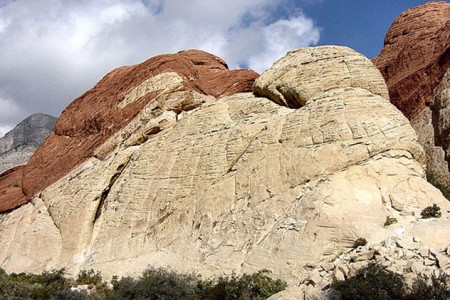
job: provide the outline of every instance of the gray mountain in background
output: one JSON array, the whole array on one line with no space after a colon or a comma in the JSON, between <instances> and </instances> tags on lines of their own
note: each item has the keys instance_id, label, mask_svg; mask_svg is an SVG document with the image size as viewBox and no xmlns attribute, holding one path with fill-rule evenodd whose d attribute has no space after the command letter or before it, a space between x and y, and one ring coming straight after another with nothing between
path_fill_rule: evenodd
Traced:
<instances>
[{"instance_id":1,"label":"gray mountain in background","mask_svg":"<svg viewBox=\"0 0 450 300\"><path fill-rule=\"evenodd\" d=\"M13 129L0 138L0 174L16 166L25 164L37 149L44 141L52 131L58 118L44 114L38 113L30 116L21 122Z\"/></svg>"}]
</instances>

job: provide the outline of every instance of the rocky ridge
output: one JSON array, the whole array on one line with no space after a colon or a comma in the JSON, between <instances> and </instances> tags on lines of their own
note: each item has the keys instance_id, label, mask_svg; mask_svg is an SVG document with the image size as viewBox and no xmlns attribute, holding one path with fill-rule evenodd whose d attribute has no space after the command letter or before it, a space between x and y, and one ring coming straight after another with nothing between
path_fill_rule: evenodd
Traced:
<instances>
[{"instance_id":1,"label":"rocky ridge","mask_svg":"<svg viewBox=\"0 0 450 300\"><path fill-rule=\"evenodd\" d=\"M352 249L340 255L333 261L317 265L313 263L307 266L310 271L309 277L299 284L298 286L292 287L269 298L269 300L287 300L310 299L329 299L327 296L329 292L330 285L335 281L341 281L355 275L358 270L372 263L380 265L393 272L404 275L407 284L411 286L415 278L419 275L429 278L432 276L438 276L443 273L450 275L450 246L437 249L425 245L418 239L404 239L400 237L390 237L377 244L369 244Z\"/></svg>"},{"instance_id":2,"label":"rocky ridge","mask_svg":"<svg viewBox=\"0 0 450 300\"><path fill-rule=\"evenodd\" d=\"M167 89L157 99L160 107L186 99L198 99L199 106L187 111L167 111L152 116L153 102L147 103L130 122L96 148L93 155L64 176L34 196L29 203L0 216L0 266L8 271L40 272L45 269L65 267L72 275L83 269L97 269L105 275L135 275L148 265L169 267L182 272L198 272L206 276L228 273L250 273L265 268L294 285L309 279L311 275L307 267L311 262L320 265L334 261L349 249L356 238L365 237L372 245L398 235L398 228L384 226L386 216L395 217L402 228L402 239L419 239L430 248L443 248L450 239L448 228L449 202L424 179L425 155L409 122L387 99L387 89L380 73L367 58L348 48L331 46L301 49L290 52L254 82L253 88L260 97L250 93L238 93L218 99L195 92L194 83L178 94L180 78L175 72L163 72L142 80L143 87L133 87L126 91L118 106L153 92L152 86L161 81ZM444 218L433 223L414 217L432 203L440 205ZM281 105L295 102L296 109Z\"/></svg>"},{"instance_id":3,"label":"rocky ridge","mask_svg":"<svg viewBox=\"0 0 450 300\"><path fill-rule=\"evenodd\" d=\"M102 159L121 141L127 138L129 143L135 142L128 139L132 132L137 140L156 133L173 123L180 112L191 110L205 102L236 93L250 91L252 83L258 74L250 70L230 70L222 59L202 51L191 50L169 55L160 55L137 65L118 68L106 75L98 84L71 103L62 113L51 135L32 157L25 167L12 171L8 178L15 178L14 182L0 180L0 211L10 210L23 204L34 195L67 174L73 169L91 157Z\"/></svg>"},{"instance_id":4,"label":"rocky ridge","mask_svg":"<svg viewBox=\"0 0 450 300\"><path fill-rule=\"evenodd\" d=\"M21 165L26 164L35 151L37 150L52 131L56 122L57 118L43 114L33 114L21 122L13 129L0 138L0 174L14 167Z\"/></svg>"},{"instance_id":5,"label":"rocky ridge","mask_svg":"<svg viewBox=\"0 0 450 300\"><path fill-rule=\"evenodd\" d=\"M397 17L386 34L383 48L378 56L372 60L385 79L389 90L390 101L410 119L414 117L425 108L432 98L434 89L440 82L443 76L450 66L450 3L443 1L431 1L407 10Z\"/></svg>"},{"instance_id":6,"label":"rocky ridge","mask_svg":"<svg viewBox=\"0 0 450 300\"><path fill-rule=\"evenodd\" d=\"M443 1L426 3L408 10L401 14L393 23L386 35L384 47L381 52L373 61L385 78L389 91L391 102L399 108L410 120L426 153L427 161L427 168L430 175L440 178L441 184L450 188L450 168L448 156L448 138L449 132L446 128L446 114L447 110L448 94L448 72L450 65L450 3Z\"/></svg>"}]
</instances>

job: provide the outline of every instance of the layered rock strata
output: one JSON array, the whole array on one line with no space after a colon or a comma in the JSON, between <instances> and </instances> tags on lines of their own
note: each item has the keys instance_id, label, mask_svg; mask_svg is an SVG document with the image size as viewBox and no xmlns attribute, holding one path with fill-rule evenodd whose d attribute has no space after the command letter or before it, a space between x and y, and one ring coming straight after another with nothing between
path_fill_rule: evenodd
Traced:
<instances>
[{"instance_id":1,"label":"layered rock strata","mask_svg":"<svg viewBox=\"0 0 450 300\"><path fill-rule=\"evenodd\" d=\"M166 72L159 75L169 95L159 106L193 96L201 105L186 112L169 110L157 116L151 114L154 103L148 102L131 121L97 148L94 155L34 197L31 202L0 217L0 266L8 271L40 272L45 269L65 267L72 275L82 269L96 269L107 277L113 275L136 275L149 265L169 267L182 272L198 272L206 276L235 272L239 273L270 269L276 277L287 280L291 284L299 284L309 277L308 264L333 261L353 245L355 238L364 237L372 243L378 243L390 236L398 236L398 230L383 225L387 216L395 217L403 227L402 238L415 237L434 247L443 247L450 237L446 224L450 205L424 178L424 153L409 122L387 99L387 90L381 75L367 58L345 47L317 47L292 51L259 78L254 85L255 91L270 98L258 97L250 93L239 93L210 102L205 94L195 93L194 83L183 93L170 97L178 87L176 74ZM420 211L433 202L443 209L443 220L432 224L419 219ZM146 95L154 90L133 87L124 92L123 103L132 94ZM280 99L300 99L298 110L280 105ZM442 239L431 239L430 231L441 235ZM280 76L280 68L291 73L289 77ZM154 75L140 81L154 82ZM289 78L309 78L300 81Z\"/></svg>"},{"instance_id":2,"label":"layered rock strata","mask_svg":"<svg viewBox=\"0 0 450 300\"><path fill-rule=\"evenodd\" d=\"M157 133L174 121L179 112L191 110L205 102L236 93L250 91L252 83L258 74L250 70L230 70L222 59L202 51L191 50L169 55L160 55L137 65L118 68L108 74L90 90L72 102L63 112L50 136L21 171L24 179L18 183L22 190L21 199L28 199L69 173L73 169L91 157L102 159L120 142L128 138L132 132L139 139ZM9 187L0 181L0 206L11 210L24 202L14 195L8 194ZM132 124L129 122L139 119ZM135 142L128 140L129 144Z\"/></svg>"},{"instance_id":3,"label":"layered rock strata","mask_svg":"<svg viewBox=\"0 0 450 300\"><path fill-rule=\"evenodd\" d=\"M445 129L446 125L442 121L447 111L446 101L436 99L449 98L445 91L448 87L448 79L444 79L444 74L449 71L450 63L450 3L443 1L431 2L410 9L401 14L393 23L386 35L384 46L381 52L373 61L385 78L389 91L391 102L399 108L410 120L426 153L429 176L438 178L440 184L450 188L450 166L448 162L448 138L449 131Z\"/></svg>"},{"instance_id":4,"label":"layered rock strata","mask_svg":"<svg viewBox=\"0 0 450 300\"><path fill-rule=\"evenodd\" d=\"M431 1L403 12L393 23L386 34L383 48L378 56L373 59L374 63L381 72L388 86L391 102L398 108L410 119L422 111L430 101L433 95L433 91L440 82L443 76L450 66L450 3L443 1Z\"/></svg>"}]
</instances>

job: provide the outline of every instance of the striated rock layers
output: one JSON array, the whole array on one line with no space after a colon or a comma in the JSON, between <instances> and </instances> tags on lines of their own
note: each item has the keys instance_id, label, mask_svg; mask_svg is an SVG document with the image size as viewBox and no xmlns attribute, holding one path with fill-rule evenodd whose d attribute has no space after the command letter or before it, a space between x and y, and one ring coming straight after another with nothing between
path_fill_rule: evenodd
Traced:
<instances>
[{"instance_id":1,"label":"striated rock layers","mask_svg":"<svg viewBox=\"0 0 450 300\"><path fill-rule=\"evenodd\" d=\"M0 266L8 271L38 272L47 269L65 267L74 274L81 269L97 269L105 275L136 275L149 265L170 267L181 272L199 272L206 276L233 272L252 272L265 268L294 285L309 279L309 264L333 261L350 247L356 238L363 237L373 244L391 237L421 240L424 246L439 248L446 247L450 237L447 200L424 179L424 153L409 122L387 99L387 90L381 75L367 58L345 47L317 47L292 51L256 80L254 89L261 98L251 93L239 93L216 100L198 91L196 78L187 86L179 73L168 71L141 77L137 86L122 89L122 100L113 105L124 107L141 98L154 97L155 84L166 87L156 102L141 103L142 108L129 122L101 144L92 155L67 174L34 196L30 202L8 213L0 215ZM196 100L198 107L187 111L180 109L167 110L159 115L151 114L156 103L161 107L185 102L186 96ZM426 221L419 218L420 210L434 202L442 208L443 218L437 221ZM396 226L384 227L387 215L398 220ZM297 103L289 108L279 104Z\"/></svg>"},{"instance_id":2,"label":"striated rock layers","mask_svg":"<svg viewBox=\"0 0 450 300\"><path fill-rule=\"evenodd\" d=\"M12 187L0 180L0 211L12 209L24 203L34 195L67 174L74 168L93 156L103 159L121 140L127 138L132 131L138 139L154 134L174 122L177 115L182 111L189 111L207 101L214 101L218 98L240 92L250 91L251 85L258 74L250 70L238 70L230 71L222 59L202 51L190 50L171 55L161 55L148 60L138 65L118 68L109 73L94 87L75 100L64 110L55 127L54 131L25 166L15 172L23 172L23 176L19 174L8 175L15 178L24 177L22 181L14 183L14 195L8 194ZM140 122L129 122L140 117ZM20 199L15 195L21 190ZM135 142L128 139L128 143Z\"/></svg>"},{"instance_id":3,"label":"striated rock layers","mask_svg":"<svg viewBox=\"0 0 450 300\"><path fill-rule=\"evenodd\" d=\"M0 138L0 174L14 167L25 164L53 130L57 118L44 114L37 113L30 116L21 122L13 129Z\"/></svg>"},{"instance_id":4,"label":"striated rock layers","mask_svg":"<svg viewBox=\"0 0 450 300\"><path fill-rule=\"evenodd\" d=\"M382 73L387 83L391 102L399 108L410 120L426 153L428 170L444 184L450 187L450 177L448 159L448 147L449 133L443 121L447 110L447 101L441 100L448 97L445 86L449 79L444 79L444 75L450 67L450 3L441 1L442 2L429 2L404 12L395 20L385 37L385 45L378 57L372 60Z\"/></svg>"},{"instance_id":5,"label":"striated rock layers","mask_svg":"<svg viewBox=\"0 0 450 300\"><path fill-rule=\"evenodd\" d=\"M432 97L434 88L438 85L442 77L450 66L450 3L443 1L429 2L405 11L392 24L385 37L384 46L380 54L372 60L381 72L386 81L389 91L391 102L410 119L423 110Z\"/></svg>"}]
</instances>

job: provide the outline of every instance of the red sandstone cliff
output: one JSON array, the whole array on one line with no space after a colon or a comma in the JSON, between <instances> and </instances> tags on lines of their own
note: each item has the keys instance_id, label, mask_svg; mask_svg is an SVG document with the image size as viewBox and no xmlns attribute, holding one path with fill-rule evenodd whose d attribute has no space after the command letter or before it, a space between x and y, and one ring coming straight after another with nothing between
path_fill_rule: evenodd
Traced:
<instances>
[{"instance_id":1,"label":"red sandstone cliff","mask_svg":"<svg viewBox=\"0 0 450 300\"><path fill-rule=\"evenodd\" d=\"M450 3L442 1L438 2L429 2L405 11L393 22L386 35L381 53L372 60L381 72L386 81L389 91L391 102L410 119L422 110L430 100L434 89L439 83L450 64Z\"/></svg>"}]
</instances>

